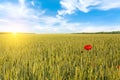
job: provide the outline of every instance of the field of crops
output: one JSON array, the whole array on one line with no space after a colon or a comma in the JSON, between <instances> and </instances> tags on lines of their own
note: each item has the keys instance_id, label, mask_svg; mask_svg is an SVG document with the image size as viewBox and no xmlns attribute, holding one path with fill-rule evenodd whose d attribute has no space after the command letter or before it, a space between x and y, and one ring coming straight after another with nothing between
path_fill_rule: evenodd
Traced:
<instances>
[{"instance_id":1,"label":"field of crops","mask_svg":"<svg viewBox=\"0 0 120 80\"><path fill-rule=\"evenodd\" d=\"M15 35L1 34L0 37L0 80L120 80L120 34L45 34L40 34L42 35L34 34L25 34L19 35L21 34ZM84 49L84 45L86 45L88 44L92 45L92 49L88 51Z\"/></svg>"}]
</instances>

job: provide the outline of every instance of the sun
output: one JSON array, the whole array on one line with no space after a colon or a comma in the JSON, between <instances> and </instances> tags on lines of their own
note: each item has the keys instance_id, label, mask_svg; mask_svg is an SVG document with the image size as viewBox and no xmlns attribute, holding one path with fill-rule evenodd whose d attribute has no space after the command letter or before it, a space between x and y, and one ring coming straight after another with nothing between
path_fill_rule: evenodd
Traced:
<instances>
[{"instance_id":1,"label":"sun","mask_svg":"<svg viewBox=\"0 0 120 80\"><path fill-rule=\"evenodd\" d=\"M26 32L27 30L25 27L18 25L13 24L15 25L11 26L10 27L6 29L6 31L11 33L15 35L17 34Z\"/></svg>"},{"instance_id":2,"label":"sun","mask_svg":"<svg viewBox=\"0 0 120 80\"><path fill-rule=\"evenodd\" d=\"M17 36L18 33L20 32L19 29L13 28L15 29L11 28L13 29L9 29L11 30L9 31L12 35Z\"/></svg>"},{"instance_id":3,"label":"sun","mask_svg":"<svg viewBox=\"0 0 120 80\"><path fill-rule=\"evenodd\" d=\"M16 32L12 32L13 35L16 35L18 33Z\"/></svg>"},{"instance_id":4,"label":"sun","mask_svg":"<svg viewBox=\"0 0 120 80\"><path fill-rule=\"evenodd\" d=\"M19 32L20 32L21 29L20 29L16 27L11 27L9 30L11 33L15 35Z\"/></svg>"}]
</instances>

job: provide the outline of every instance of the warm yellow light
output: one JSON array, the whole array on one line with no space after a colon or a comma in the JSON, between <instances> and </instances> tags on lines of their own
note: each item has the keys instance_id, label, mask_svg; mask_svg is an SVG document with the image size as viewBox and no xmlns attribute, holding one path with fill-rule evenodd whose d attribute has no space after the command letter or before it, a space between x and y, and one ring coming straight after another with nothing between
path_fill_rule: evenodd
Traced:
<instances>
[{"instance_id":1,"label":"warm yellow light","mask_svg":"<svg viewBox=\"0 0 120 80\"><path fill-rule=\"evenodd\" d=\"M18 33L16 32L12 32L13 35L16 35Z\"/></svg>"},{"instance_id":2,"label":"warm yellow light","mask_svg":"<svg viewBox=\"0 0 120 80\"><path fill-rule=\"evenodd\" d=\"M6 27L6 32L10 32L14 37L20 35L18 34L27 32L27 30L24 26L15 24L11 26L7 28Z\"/></svg>"},{"instance_id":3,"label":"warm yellow light","mask_svg":"<svg viewBox=\"0 0 120 80\"><path fill-rule=\"evenodd\" d=\"M20 29L16 27L12 27L8 30L14 35L16 35L18 33Z\"/></svg>"}]
</instances>

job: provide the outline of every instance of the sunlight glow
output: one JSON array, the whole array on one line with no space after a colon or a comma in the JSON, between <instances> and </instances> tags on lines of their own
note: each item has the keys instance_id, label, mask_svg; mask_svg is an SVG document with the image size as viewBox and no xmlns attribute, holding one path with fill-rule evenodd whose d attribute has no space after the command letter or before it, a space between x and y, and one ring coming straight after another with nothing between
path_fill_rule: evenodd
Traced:
<instances>
[{"instance_id":1,"label":"sunlight glow","mask_svg":"<svg viewBox=\"0 0 120 80\"><path fill-rule=\"evenodd\" d=\"M16 32L12 32L13 35L16 35L18 33Z\"/></svg>"},{"instance_id":2,"label":"sunlight glow","mask_svg":"<svg viewBox=\"0 0 120 80\"><path fill-rule=\"evenodd\" d=\"M20 29L16 27L14 27L10 29L10 33L11 31L13 34L17 34L15 33L19 32Z\"/></svg>"},{"instance_id":3,"label":"sunlight glow","mask_svg":"<svg viewBox=\"0 0 120 80\"><path fill-rule=\"evenodd\" d=\"M16 34L20 32L25 32L26 29L23 27L21 26L23 25L17 25L15 24L10 27L5 30L9 32L10 32L15 35Z\"/></svg>"}]
</instances>

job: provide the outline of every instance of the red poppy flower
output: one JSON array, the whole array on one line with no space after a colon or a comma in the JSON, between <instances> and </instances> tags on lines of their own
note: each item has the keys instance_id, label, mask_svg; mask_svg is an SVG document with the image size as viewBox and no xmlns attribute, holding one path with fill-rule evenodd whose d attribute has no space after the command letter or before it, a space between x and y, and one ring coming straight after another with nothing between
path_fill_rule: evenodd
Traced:
<instances>
[{"instance_id":1,"label":"red poppy flower","mask_svg":"<svg viewBox=\"0 0 120 80\"><path fill-rule=\"evenodd\" d=\"M86 45L85 44L84 49L89 50L93 49L92 48L92 45Z\"/></svg>"}]
</instances>

